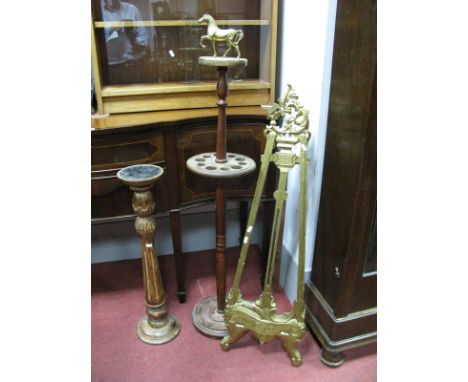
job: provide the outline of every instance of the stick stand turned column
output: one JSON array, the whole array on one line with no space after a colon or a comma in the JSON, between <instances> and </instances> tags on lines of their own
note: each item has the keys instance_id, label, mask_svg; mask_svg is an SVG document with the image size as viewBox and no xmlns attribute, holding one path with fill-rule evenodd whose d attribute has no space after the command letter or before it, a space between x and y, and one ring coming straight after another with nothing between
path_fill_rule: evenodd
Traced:
<instances>
[{"instance_id":1,"label":"stick stand turned column","mask_svg":"<svg viewBox=\"0 0 468 382\"><path fill-rule=\"evenodd\" d=\"M168 314L165 304L166 298L164 291L154 244L156 225L154 214L154 204L151 187L163 173L162 167L151 165L135 165L124 168L117 173L118 179L128 186L134 191L132 205L136 215L135 228L141 240L143 275L145 295L146 315L137 325L137 334L142 341L151 344L162 344L170 341L176 337L180 330L180 325L176 318Z\"/></svg>"},{"instance_id":2,"label":"stick stand turned column","mask_svg":"<svg viewBox=\"0 0 468 382\"><path fill-rule=\"evenodd\" d=\"M226 293L225 242L225 212L226 208L225 185L225 179L247 174L255 170L256 164L252 159L244 155L226 152L226 113L228 89L227 75L229 67L247 65L247 60L242 58L222 57L200 57L198 62L202 65L215 66L218 72L217 90L218 102L218 111L216 152L205 153L196 155L187 160L187 166L190 170L203 176L217 178L216 199L216 278L217 296L211 296L203 299L193 308L192 317L194 326L205 335L217 338L221 338L227 334L224 319L224 313Z\"/></svg>"}]
</instances>

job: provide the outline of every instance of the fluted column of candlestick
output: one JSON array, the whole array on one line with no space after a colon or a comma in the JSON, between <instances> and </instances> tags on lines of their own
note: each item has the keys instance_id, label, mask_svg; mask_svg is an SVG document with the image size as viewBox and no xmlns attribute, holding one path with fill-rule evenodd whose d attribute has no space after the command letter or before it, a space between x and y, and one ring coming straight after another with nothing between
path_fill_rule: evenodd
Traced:
<instances>
[{"instance_id":1,"label":"fluted column of candlestick","mask_svg":"<svg viewBox=\"0 0 468 382\"><path fill-rule=\"evenodd\" d=\"M155 205L151 188L164 171L161 167L152 165L135 165L120 170L117 175L122 182L128 185L133 192L132 207L136 215L135 228L141 243L143 277L145 294L146 316L137 325L137 335L143 341L150 344L162 344L168 342L177 336L180 330L180 326L176 318L168 314L166 306L166 297L163 286L154 243L156 231L156 222L154 216Z\"/></svg>"}]
</instances>

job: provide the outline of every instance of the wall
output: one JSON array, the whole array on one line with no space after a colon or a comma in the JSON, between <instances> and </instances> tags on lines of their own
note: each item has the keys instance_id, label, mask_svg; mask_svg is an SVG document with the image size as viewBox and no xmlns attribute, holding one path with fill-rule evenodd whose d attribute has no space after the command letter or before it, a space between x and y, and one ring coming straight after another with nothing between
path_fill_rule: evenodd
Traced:
<instances>
[{"instance_id":1,"label":"wall","mask_svg":"<svg viewBox=\"0 0 468 382\"><path fill-rule=\"evenodd\" d=\"M131 220L119 222L93 224L91 228L92 238L91 252L92 256L92 263L115 261L137 258L141 257L140 244L133 225L135 221ZM182 243L182 249L185 253L215 248L215 221L214 204L188 209L182 213L181 221L183 238ZM158 255L169 255L173 253L172 241L168 216L157 217L157 230L155 244ZM227 206L226 234L227 238L226 245L230 247L239 245L239 217L238 202L230 201ZM254 230L252 241L253 244L261 243L262 225L258 224ZM261 215L258 220L261 224Z\"/></svg>"},{"instance_id":2,"label":"wall","mask_svg":"<svg viewBox=\"0 0 468 382\"><path fill-rule=\"evenodd\" d=\"M279 41L279 49L278 94L283 94L288 83L293 86L300 100L309 111L311 138L308 148L310 163L308 170L308 192L305 273L305 280L309 279L311 272L322 177L330 83L336 10L336 0L309 1L305 0L284 0L282 6L281 33ZM288 180L288 199L285 212L285 224L282 250L280 282L291 301L295 299L296 293L298 249L298 224L299 174L298 169L293 169Z\"/></svg>"}]
</instances>

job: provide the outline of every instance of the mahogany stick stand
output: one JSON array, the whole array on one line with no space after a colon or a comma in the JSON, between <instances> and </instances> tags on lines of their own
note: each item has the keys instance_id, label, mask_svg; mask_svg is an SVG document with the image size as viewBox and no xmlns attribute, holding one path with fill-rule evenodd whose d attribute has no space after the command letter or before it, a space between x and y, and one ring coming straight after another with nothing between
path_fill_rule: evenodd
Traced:
<instances>
[{"instance_id":1,"label":"mahogany stick stand","mask_svg":"<svg viewBox=\"0 0 468 382\"><path fill-rule=\"evenodd\" d=\"M202 299L194 308L192 314L192 320L195 327L202 333L213 338L221 338L227 335L226 327L224 321L224 311L226 303L226 268L225 263L226 229L225 223L226 213L226 179L247 174L255 170L256 164L251 158L240 154L226 152L226 131L227 121L226 114L228 90L228 83L227 76L229 67L237 65L247 65L247 60L242 58L220 57L200 57L199 62L203 65L216 66L218 73L218 77L216 89L218 98L217 104L218 108L216 152L198 154L190 158L187 162L187 167L192 171L203 176L217 178L216 200L216 296L210 296Z\"/></svg>"}]
</instances>

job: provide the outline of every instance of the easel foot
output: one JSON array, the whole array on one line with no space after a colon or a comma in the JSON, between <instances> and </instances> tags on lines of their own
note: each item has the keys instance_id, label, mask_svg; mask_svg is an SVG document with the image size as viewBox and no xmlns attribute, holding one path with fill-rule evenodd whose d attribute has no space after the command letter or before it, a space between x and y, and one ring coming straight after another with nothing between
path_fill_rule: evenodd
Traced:
<instances>
[{"instance_id":1,"label":"easel foot","mask_svg":"<svg viewBox=\"0 0 468 382\"><path fill-rule=\"evenodd\" d=\"M226 338L225 336L221 342L221 347L223 351L228 351L230 347L230 338L228 335Z\"/></svg>"},{"instance_id":2,"label":"easel foot","mask_svg":"<svg viewBox=\"0 0 468 382\"><path fill-rule=\"evenodd\" d=\"M233 328L228 326L228 330L229 334L222 339L221 343L221 347L224 351L228 351L231 345L237 342L246 332L245 328L237 328L231 329Z\"/></svg>"},{"instance_id":3,"label":"easel foot","mask_svg":"<svg viewBox=\"0 0 468 382\"><path fill-rule=\"evenodd\" d=\"M296 349L297 354L293 356L290 356L290 359L293 366L298 367L302 365L302 358L299 352Z\"/></svg>"},{"instance_id":4,"label":"easel foot","mask_svg":"<svg viewBox=\"0 0 468 382\"><path fill-rule=\"evenodd\" d=\"M288 354L290 359L293 366L297 367L302 365L302 357L300 353L296 348L297 342L299 341L292 341L290 342L283 342L283 347Z\"/></svg>"}]
</instances>

